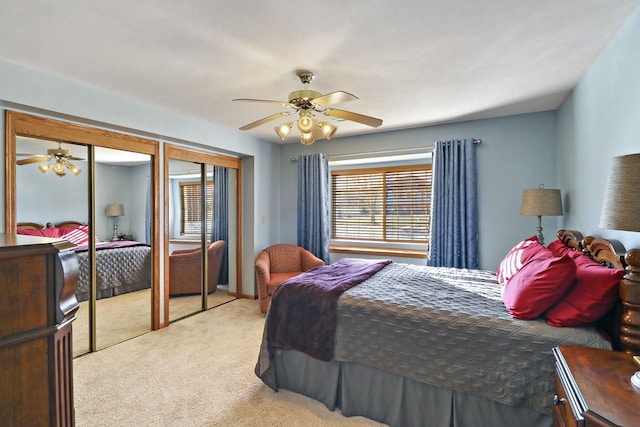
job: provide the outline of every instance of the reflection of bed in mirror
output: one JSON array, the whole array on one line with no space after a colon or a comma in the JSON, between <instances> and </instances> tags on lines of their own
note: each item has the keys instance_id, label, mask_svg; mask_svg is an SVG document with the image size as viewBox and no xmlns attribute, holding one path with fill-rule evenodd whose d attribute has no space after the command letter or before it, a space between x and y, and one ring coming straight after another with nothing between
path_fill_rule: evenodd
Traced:
<instances>
[{"instance_id":1,"label":"reflection of bed in mirror","mask_svg":"<svg viewBox=\"0 0 640 427\"><path fill-rule=\"evenodd\" d=\"M135 241L123 241L101 242L96 239L96 299L106 298L143 289L150 289L151 265L151 249L149 244ZM79 265L79 275L76 293L78 301L87 300L89 296L88 227L83 223L76 221L66 221L55 224L49 223L44 225L36 222L21 222L16 225L18 234L36 235L45 237L66 239L77 245L75 249Z\"/></svg>"}]
</instances>

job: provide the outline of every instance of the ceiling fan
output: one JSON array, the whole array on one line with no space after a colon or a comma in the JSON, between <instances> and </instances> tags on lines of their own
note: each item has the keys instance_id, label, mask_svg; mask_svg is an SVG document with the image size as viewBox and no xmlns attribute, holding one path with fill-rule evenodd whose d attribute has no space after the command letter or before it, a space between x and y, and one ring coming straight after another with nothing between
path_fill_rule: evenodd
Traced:
<instances>
[{"instance_id":1,"label":"ceiling fan","mask_svg":"<svg viewBox=\"0 0 640 427\"><path fill-rule=\"evenodd\" d=\"M383 121L377 118L339 109L328 107L334 104L358 99L355 95L342 91L332 92L324 95L319 92L307 89L309 84L315 76L311 71L299 70L297 74L304 86L303 90L294 91L290 93L287 102L282 101L240 98L232 101L244 101L276 104L291 109L268 116L239 128L244 131L251 129L276 119L293 114L298 114L297 127L301 134L301 144L309 145L325 136L328 140L335 134L337 127L329 122L318 120L314 113L321 113L327 116L356 122L373 127L379 127ZM275 127L274 130L283 141L293 129L294 122L289 121Z\"/></svg>"},{"instance_id":2,"label":"ceiling fan","mask_svg":"<svg viewBox=\"0 0 640 427\"><path fill-rule=\"evenodd\" d=\"M43 173L47 173L51 168L57 176L61 177L67 174L65 168L72 172L76 176L80 174L81 170L72 163L71 160L78 161L84 160L83 158L75 157L72 154L70 150L62 149L60 141L58 143L58 148L48 149L46 155L20 153L16 153L16 156L29 156L29 157L15 161L17 165L23 165L41 162L48 162L53 161L53 163L46 163L38 166L38 169Z\"/></svg>"}]
</instances>

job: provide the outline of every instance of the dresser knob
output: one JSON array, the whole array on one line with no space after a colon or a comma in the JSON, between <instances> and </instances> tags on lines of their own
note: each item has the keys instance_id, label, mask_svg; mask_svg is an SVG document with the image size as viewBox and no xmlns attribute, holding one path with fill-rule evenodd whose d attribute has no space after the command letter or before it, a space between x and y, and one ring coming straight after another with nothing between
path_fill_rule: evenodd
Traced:
<instances>
[{"instance_id":1,"label":"dresser knob","mask_svg":"<svg viewBox=\"0 0 640 427\"><path fill-rule=\"evenodd\" d=\"M553 402L554 405L560 405L558 404L566 402L566 399L564 398L559 398L558 395L554 395Z\"/></svg>"}]
</instances>

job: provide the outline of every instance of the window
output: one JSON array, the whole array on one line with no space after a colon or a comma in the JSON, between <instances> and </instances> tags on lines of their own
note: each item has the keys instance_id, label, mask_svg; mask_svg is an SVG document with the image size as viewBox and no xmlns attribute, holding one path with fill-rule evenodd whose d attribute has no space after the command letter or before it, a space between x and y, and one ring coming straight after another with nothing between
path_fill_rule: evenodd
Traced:
<instances>
[{"instance_id":1,"label":"window","mask_svg":"<svg viewBox=\"0 0 640 427\"><path fill-rule=\"evenodd\" d=\"M180 189L181 217L181 234L195 234L200 235L201 231L201 220L202 216L201 209L201 185L199 181L191 182L179 182ZM207 181L206 190L206 230L207 234L211 233L212 228L213 208L212 200L213 190L213 181Z\"/></svg>"},{"instance_id":2,"label":"window","mask_svg":"<svg viewBox=\"0 0 640 427\"><path fill-rule=\"evenodd\" d=\"M332 238L337 239L394 242L427 243L430 223L431 189L431 164L421 165L386 167L379 167L367 169L332 170Z\"/></svg>"}]
</instances>

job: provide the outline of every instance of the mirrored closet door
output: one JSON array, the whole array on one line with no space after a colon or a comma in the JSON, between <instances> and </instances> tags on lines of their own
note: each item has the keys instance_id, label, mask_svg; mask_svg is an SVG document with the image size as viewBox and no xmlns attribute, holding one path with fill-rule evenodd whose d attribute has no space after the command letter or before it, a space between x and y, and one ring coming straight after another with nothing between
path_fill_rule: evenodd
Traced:
<instances>
[{"instance_id":1,"label":"mirrored closet door","mask_svg":"<svg viewBox=\"0 0 640 427\"><path fill-rule=\"evenodd\" d=\"M155 256L157 245L158 143L154 141L20 113L8 112L6 142L7 171L5 185L5 231L67 239L76 245L79 273L76 294L79 306L73 326L73 348L75 356L107 347L159 327L158 271Z\"/></svg>"},{"instance_id":2,"label":"mirrored closet door","mask_svg":"<svg viewBox=\"0 0 640 427\"><path fill-rule=\"evenodd\" d=\"M195 313L221 305L236 298L238 282L237 272L238 234L237 222L238 208L238 177L239 160L165 144L165 162L166 238L169 243L165 257L165 289L168 295L169 322L175 321Z\"/></svg>"},{"instance_id":3,"label":"mirrored closet door","mask_svg":"<svg viewBox=\"0 0 640 427\"><path fill-rule=\"evenodd\" d=\"M94 176L96 237L101 242L96 245L96 346L98 350L102 349L150 331L152 327L151 319L152 297L151 281L152 271L151 241L149 224L151 195L150 190L151 156L96 146Z\"/></svg>"}]
</instances>

